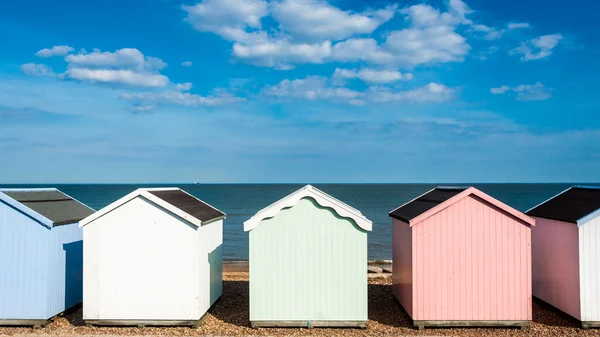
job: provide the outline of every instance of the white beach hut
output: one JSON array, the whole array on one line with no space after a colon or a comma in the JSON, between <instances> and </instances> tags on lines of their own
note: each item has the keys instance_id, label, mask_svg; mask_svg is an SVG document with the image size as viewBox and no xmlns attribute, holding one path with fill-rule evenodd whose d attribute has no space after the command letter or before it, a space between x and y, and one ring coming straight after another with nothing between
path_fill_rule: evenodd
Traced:
<instances>
[{"instance_id":1,"label":"white beach hut","mask_svg":"<svg viewBox=\"0 0 600 337\"><path fill-rule=\"evenodd\" d=\"M222 294L222 227L225 214L191 195L177 188L153 188L136 190L81 221L84 239L83 317L87 324L112 325L195 325Z\"/></svg>"},{"instance_id":2,"label":"white beach hut","mask_svg":"<svg viewBox=\"0 0 600 337\"><path fill-rule=\"evenodd\" d=\"M581 321L583 328L600 327L600 251L598 247L600 242L600 187L573 186L530 210L526 214L535 218L538 224L532 232L532 257L533 295Z\"/></svg>"}]
</instances>

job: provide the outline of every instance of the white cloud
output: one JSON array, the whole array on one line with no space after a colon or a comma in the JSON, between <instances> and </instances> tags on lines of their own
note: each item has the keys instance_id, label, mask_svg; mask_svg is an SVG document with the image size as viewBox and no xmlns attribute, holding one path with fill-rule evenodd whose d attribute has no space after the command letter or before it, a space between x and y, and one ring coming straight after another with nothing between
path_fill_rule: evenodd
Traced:
<instances>
[{"instance_id":1,"label":"white cloud","mask_svg":"<svg viewBox=\"0 0 600 337\"><path fill-rule=\"evenodd\" d=\"M78 68L68 68L65 74L69 78L96 83L115 83L133 86L148 87L164 87L169 83L169 79L164 75L152 73L141 73L126 69L100 69Z\"/></svg>"},{"instance_id":2,"label":"white cloud","mask_svg":"<svg viewBox=\"0 0 600 337\"><path fill-rule=\"evenodd\" d=\"M470 27L474 30L474 31L483 33L483 39L488 40L496 40L500 38L504 35L505 31L505 30L496 28L481 24L475 24Z\"/></svg>"},{"instance_id":3,"label":"white cloud","mask_svg":"<svg viewBox=\"0 0 600 337\"><path fill-rule=\"evenodd\" d=\"M517 100L526 101L530 101L545 100L551 98L551 94L552 88L547 88L541 83L537 82L536 84L532 85L520 85L514 88L513 87L513 91L517 93Z\"/></svg>"},{"instance_id":4,"label":"white cloud","mask_svg":"<svg viewBox=\"0 0 600 337\"><path fill-rule=\"evenodd\" d=\"M521 54L521 61L527 61L536 60L548 57L552 54L553 50L564 37L560 34L550 34L538 37L526 42L522 42L520 46L509 51L509 54Z\"/></svg>"},{"instance_id":5,"label":"white cloud","mask_svg":"<svg viewBox=\"0 0 600 337\"><path fill-rule=\"evenodd\" d=\"M272 40L259 43L247 45L239 43L235 43L233 47L233 53L236 57L245 61L258 66L273 67L280 69L288 69L292 68L294 64L315 63L317 64L325 62L325 59L329 57L331 53L331 43L328 41L318 44L307 44L309 43L293 44L286 40Z\"/></svg>"},{"instance_id":6,"label":"white cloud","mask_svg":"<svg viewBox=\"0 0 600 337\"><path fill-rule=\"evenodd\" d=\"M363 68L359 70L353 69L344 69L336 68L336 69L333 75L333 80L355 79L359 79L365 82L374 83L390 83L395 82L401 80L409 80L413 78L413 75L409 73L403 74L397 71L389 70L381 70L369 68Z\"/></svg>"},{"instance_id":7,"label":"white cloud","mask_svg":"<svg viewBox=\"0 0 600 337\"><path fill-rule=\"evenodd\" d=\"M161 104L173 104L187 107L210 106L214 106L230 104L245 100L244 98L234 96L230 94L223 93L213 96L203 96L187 92L175 91L166 91L162 92L146 92L122 93L121 97L136 104L136 106L143 105L149 105L154 103Z\"/></svg>"},{"instance_id":8,"label":"white cloud","mask_svg":"<svg viewBox=\"0 0 600 337\"><path fill-rule=\"evenodd\" d=\"M443 25L441 26L428 26L420 28L409 28L390 32L383 44L379 46L376 40L370 38L360 39L351 39L338 43L333 46L331 59L343 62L352 62L361 61L374 64L388 64L406 67L412 67L424 64L436 64L450 62L459 62L464 60L464 56L468 54L470 47L467 43L465 38L454 31L454 27Z\"/></svg>"},{"instance_id":9,"label":"white cloud","mask_svg":"<svg viewBox=\"0 0 600 337\"><path fill-rule=\"evenodd\" d=\"M471 24L473 22L465 17L473 12L463 1L459 0L450 0L448 4L449 11L447 12L457 18L459 23L467 24Z\"/></svg>"},{"instance_id":10,"label":"white cloud","mask_svg":"<svg viewBox=\"0 0 600 337\"><path fill-rule=\"evenodd\" d=\"M361 94L360 92L340 87L334 87L330 86L328 78L319 76L310 76L303 79L290 80L286 79L273 86L267 86L263 91L267 96L299 98L310 100L330 100L339 101L337 100L347 101L358 98Z\"/></svg>"},{"instance_id":11,"label":"white cloud","mask_svg":"<svg viewBox=\"0 0 600 337\"><path fill-rule=\"evenodd\" d=\"M51 48L45 48L38 51L35 55L41 57L63 56L64 56L73 51L74 51L74 48L64 45L60 45L58 46L54 46Z\"/></svg>"},{"instance_id":12,"label":"white cloud","mask_svg":"<svg viewBox=\"0 0 600 337\"><path fill-rule=\"evenodd\" d=\"M323 0L275 0L269 4L261 0L245 0L239 3L234 0L205 0L195 5L182 7L187 13L187 21L200 31L211 32L233 42L232 54L238 60L258 66L291 69L297 64L335 62L361 62L409 67L420 65L462 61L470 49L465 38L455 31L459 24L473 24L466 16L472 12L464 2L456 0L449 1L447 12L442 13L429 5L416 5L401 10L411 24L409 28L393 31L386 35L383 44L370 37L351 37L357 35L367 35L394 16L396 5L358 13L342 10ZM279 29L264 31L261 20L269 15L269 8ZM332 45L332 41L340 41ZM488 32L489 37L494 33Z\"/></svg>"},{"instance_id":13,"label":"white cloud","mask_svg":"<svg viewBox=\"0 0 600 337\"><path fill-rule=\"evenodd\" d=\"M338 43L333 46L332 51L331 59L336 61L345 62L350 62L363 61L378 64L389 64L394 62L394 55L384 50L379 46L377 41L371 38L364 38L360 39L350 39Z\"/></svg>"},{"instance_id":14,"label":"white cloud","mask_svg":"<svg viewBox=\"0 0 600 337\"><path fill-rule=\"evenodd\" d=\"M492 88L490 89L490 93L495 94L493 95L503 94L510 90L510 87L503 85L503 86L496 88Z\"/></svg>"},{"instance_id":15,"label":"white cloud","mask_svg":"<svg viewBox=\"0 0 600 337\"><path fill-rule=\"evenodd\" d=\"M324 40L326 39L337 40L341 40L357 34L370 34L381 25L392 18L396 11L397 5L389 5L382 9L369 11L361 13L355 13L348 11L344 11L322 0L276 0L271 2L271 9L273 17L280 25L281 30L288 32L295 37Z\"/></svg>"},{"instance_id":16,"label":"white cloud","mask_svg":"<svg viewBox=\"0 0 600 337\"><path fill-rule=\"evenodd\" d=\"M166 63L158 58L146 56L136 48L124 48L111 52L103 52L97 49L90 53L83 52L78 54L70 54L65 57L65 60L68 64L68 68L64 75L68 78L97 83L102 83L121 84L130 86L149 87L166 87L170 82L167 76L160 74L160 70L166 67Z\"/></svg>"},{"instance_id":17,"label":"white cloud","mask_svg":"<svg viewBox=\"0 0 600 337\"><path fill-rule=\"evenodd\" d=\"M495 46L490 46L488 47L483 49L479 51L479 53L478 58L481 60L485 60L487 59L494 54L499 50L499 48Z\"/></svg>"},{"instance_id":18,"label":"white cloud","mask_svg":"<svg viewBox=\"0 0 600 337\"><path fill-rule=\"evenodd\" d=\"M181 91L187 91L191 90L192 86L192 83L188 82L184 83L180 83L176 84L176 90Z\"/></svg>"},{"instance_id":19,"label":"white cloud","mask_svg":"<svg viewBox=\"0 0 600 337\"><path fill-rule=\"evenodd\" d=\"M530 28L530 24L528 23L522 23L524 22L518 23L512 22L507 25L508 29L512 30L515 29L519 29Z\"/></svg>"},{"instance_id":20,"label":"white cloud","mask_svg":"<svg viewBox=\"0 0 600 337\"><path fill-rule=\"evenodd\" d=\"M312 101L321 100L339 103L344 103L354 105L364 105L368 103L384 103L388 102L405 103L434 103L449 100L455 96L457 90L441 84L431 83L422 87L416 88L409 90L399 90L386 86L373 86L364 91L358 91L343 87L337 86L336 80L320 76L308 76L307 78L291 80L286 79L275 85L271 86L266 86L263 90L263 94L273 97L302 99Z\"/></svg>"},{"instance_id":21,"label":"white cloud","mask_svg":"<svg viewBox=\"0 0 600 337\"><path fill-rule=\"evenodd\" d=\"M52 69L47 66L43 64L27 63L29 64L24 64L21 66L21 70L25 75L36 76L54 76L55 74Z\"/></svg>"},{"instance_id":22,"label":"white cloud","mask_svg":"<svg viewBox=\"0 0 600 337\"><path fill-rule=\"evenodd\" d=\"M522 101L535 101L544 100L548 99L552 97L551 93L552 89L550 88L546 88L542 83L538 82L532 85L528 85L522 84L515 87L509 87L505 85L497 88L491 88L490 92L495 95L504 94L510 91L517 93L516 99Z\"/></svg>"},{"instance_id":23,"label":"white cloud","mask_svg":"<svg viewBox=\"0 0 600 337\"><path fill-rule=\"evenodd\" d=\"M445 85L432 82L422 87L403 91L397 91L387 87L371 87L367 93L369 99L375 102L399 102L422 103L433 103L446 101L452 99L456 93L456 89L447 87Z\"/></svg>"},{"instance_id":24,"label":"white cloud","mask_svg":"<svg viewBox=\"0 0 600 337\"><path fill-rule=\"evenodd\" d=\"M150 105L140 105L138 106L134 106L132 107L132 111L135 113L142 113L152 111L154 107Z\"/></svg>"},{"instance_id":25,"label":"white cloud","mask_svg":"<svg viewBox=\"0 0 600 337\"><path fill-rule=\"evenodd\" d=\"M260 0L205 0L192 6L182 6L183 10L187 12L186 20L198 31L207 32L211 32L218 35L227 40L234 41L238 41L240 37L246 34L248 29L261 29L261 18L268 14L268 5L266 1Z\"/></svg>"},{"instance_id":26,"label":"white cloud","mask_svg":"<svg viewBox=\"0 0 600 337\"><path fill-rule=\"evenodd\" d=\"M431 64L451 62L459 62L464 60L464 56L468 54L470 47L467 43L465 38L454 31L454 27L442 25L422 28L409 28L398 31L394 31L389 34L384 44L385 48L394 55L395 61L401 64L409 66L414 66L422 64Z\"/></svg>"},{"instance_id":27,"label":"white cloud","mask_svg":"<svg viewBox=\"0 0 600 337\"><path fill-rule=\"evenodd\" d=\"M83 67L110 68L117 69L130 69L138 71L157 71L166 67L166 63L158 58L143 56L145 55L135 48L124 48L114 51L116 52L102 52L96 49L91 53L73 54L65 56L65 60L72 66Z\"/></svg>"},{"instance_id":28,"label":"white cloud","mask_svg":"<svg viewBox=\"0 0 600 337\"><path fill-rule=\"evenodd\" d=\"M181 66L186 67L190 67L192 66L192 62L190 61L184 61L186 62L182 62Z\"/></svg>"}]
</instances>

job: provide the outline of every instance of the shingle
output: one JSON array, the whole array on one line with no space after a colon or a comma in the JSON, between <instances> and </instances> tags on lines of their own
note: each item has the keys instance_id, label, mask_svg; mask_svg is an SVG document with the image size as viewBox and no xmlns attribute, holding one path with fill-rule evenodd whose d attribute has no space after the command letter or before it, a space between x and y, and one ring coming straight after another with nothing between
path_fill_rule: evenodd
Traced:
<instances>
[{"instance_id":1,"label":"shingle","mask_svg":"<svg viewBox=\"0 0 600 337\"><path fill-rule=\"evenodd\" d=\"M24 191L4 191L2 192L36 212L52 221L54 226L75 223L92 214L94 210L86 206L57 190L36 190Z\"/></svg>"},{"instance_id":2,"label":"shingle","mask_svg":"<svg viewBox=\"0 0 600 337\"><path fill-rule=\"evenodd\" d=\"M186 213L203 222L225 216L225 214L196 198L180 190L149 190L148 192L170 204L178 208Z\"/></svg>"},{"instance_id":3,"label":"shingle","mask_svg":"<svg viewBox=\"0 0 600 337\"><path fill-rule=\"evenodd\" d=\"M438 187L433 190L406 204L390 213L389 216L407 222L444 202L467 189L467 187Z\"/></svg>"},{"instance_id":4,"label":"shingle","mask_svg":"<svg viewBox=\"0 0 600 337\"><path fill-rule=\"evenodd\" d=\"M600 209L600 187L574 187L566 191L541 204L530 210L526 213L527 215L561 221L575 223L580 219Z\"/></svg>"}]
</instances>

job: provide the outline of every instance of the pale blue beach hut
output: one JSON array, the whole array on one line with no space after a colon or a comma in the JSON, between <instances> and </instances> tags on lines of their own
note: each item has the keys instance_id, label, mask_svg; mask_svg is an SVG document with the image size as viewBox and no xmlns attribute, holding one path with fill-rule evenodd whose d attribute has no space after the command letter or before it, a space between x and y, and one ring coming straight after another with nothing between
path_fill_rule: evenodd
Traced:
<instances>
[{"instance_id":1,"label":"pale blue beach hut","mask_svg":"<svg viewBox=\"0 0 600 337\"><path fill-rule=\"evenodd\" d=\"M82 299L82 270L83 266L82 243L82 230L78 226L79 221L94 212L92 209L58 190L50 187L50 189L14 189L0 190L0 325L45 325L50 318L80 303Z\"/></svg>"}]
</instances>

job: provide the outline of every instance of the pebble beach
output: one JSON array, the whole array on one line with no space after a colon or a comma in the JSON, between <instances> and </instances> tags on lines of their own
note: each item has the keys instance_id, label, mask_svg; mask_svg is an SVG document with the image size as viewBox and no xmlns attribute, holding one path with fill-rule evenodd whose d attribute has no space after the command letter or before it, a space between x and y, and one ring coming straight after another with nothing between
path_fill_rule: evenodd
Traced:
<instances>
[{"instance_id":1,"label":"pebble beach","mask_svg":"<svg viewBox=\"0 0 600 337\"><path fill-rule=\"evenodd\" d=\"M74 308L41 329L22 327L0 327L0 336L176 336L599 336L600 331L596 329L583 330L576 320L537 300L533 300L533 323L524 330L517 328L475 328L457 329L451 328L416 330L407 314L393 298L391 286L391 273L369 273L369 318L366 329L336 329L266 328L254 329L249 327L249 293L247 263L228 263L224 265L222 298L210 309L201 326L197 328L179 327L88 327L82 319L81 307Z\"/></svg>"}]
</instances>

